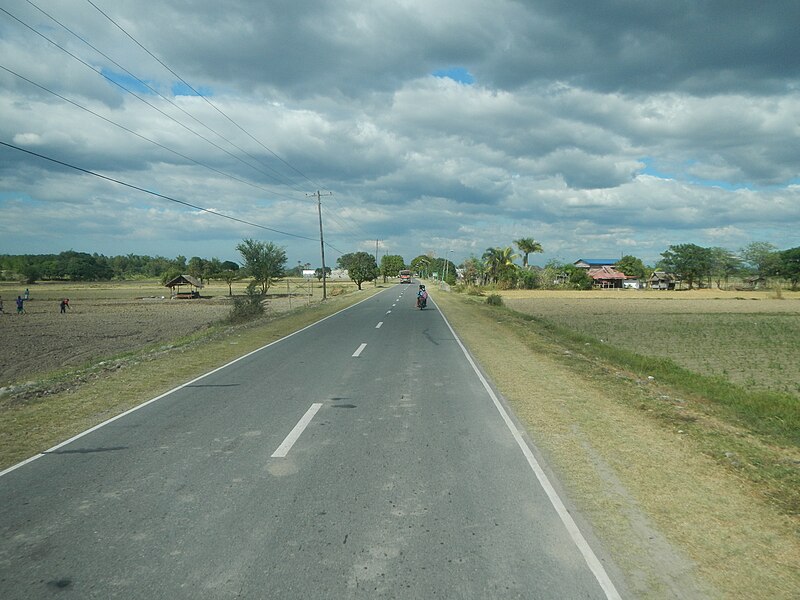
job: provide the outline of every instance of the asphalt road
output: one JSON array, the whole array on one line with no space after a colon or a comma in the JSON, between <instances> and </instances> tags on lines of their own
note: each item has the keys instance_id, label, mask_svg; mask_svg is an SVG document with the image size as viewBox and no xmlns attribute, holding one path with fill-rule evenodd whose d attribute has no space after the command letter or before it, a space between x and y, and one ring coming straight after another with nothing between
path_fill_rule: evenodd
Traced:
<instances>
[{"instance_id":1,"label":"asphalt road","mask_svg":"<svg viewBox=\"0 0 800 600\"><path fill-rule=\"evenodd\" d=\"M551 500L498 408L433 302L424 312L414 309L415 286L398 285L148 404L0 477L0 597L5 600L49 597L173 599L260 598L615 598L615 591L592 564L593 556Z\"/></svg>"}]
</instances>

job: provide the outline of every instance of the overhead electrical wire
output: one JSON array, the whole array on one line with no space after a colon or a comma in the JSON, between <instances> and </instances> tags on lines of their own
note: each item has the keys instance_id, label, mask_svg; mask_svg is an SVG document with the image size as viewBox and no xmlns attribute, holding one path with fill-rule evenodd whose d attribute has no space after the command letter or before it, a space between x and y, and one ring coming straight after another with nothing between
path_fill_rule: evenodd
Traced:
<instances>
[{"instance_id":1,"label":"overhead electrical wire","mask_svg":"<svg viewBox=\"0 0 800 600\"><path fill-rule=\"evenodd\" d=\"M0 140L0 145L31 155L36 157L95 177L169 201L179 204L213 215L246 225L287 236L316 242L319 238L313 238L280 230L235 217L213 210L143 188L69 163L38 153L20 147Z\"/></svg>"},{"instance_id":2,"label":"overhead electrical wire","mask_svg":"<svg viewBox=\"0 0 800 600\"><path fill-rule=\"evenodd\" d=\"M133 79L203 127L216 135L223 140L255 161L273 172L278 176L283 176L280 172L272 167L263 163L257 158L205 123L197 118L189 112L146 82L127 69L87 40L30 0L26 0L26 2L76 38L120 69ZM283 181L276 179L279 183L286 184L302 192L303 190L293 182L291 180Z\"/></svg>"},{"instance_id":3,"label":"overhead electrical wire","mask_svg":"<svg viewBox=\"0 0 800 600\"><path fill-rule=\"evenodd\" d=\"M182 83L232 124L281 162L316 187L323 189L325 188L316 183L307 176L285 160L255 137L243 128L223 111L213 103L204 95L198 91L129 33L112 18L95 4L92 0L85 0L91 5L116 27L138 46L166 69Z\"/></svg>"},{"instance_id":4,"label":"overhead electrical wire","mask_svg":"<svg viewBox=\"0 0 800 600\"><path fill-rule=\"evenodd\" d=\"M21 24L28 29L52 44L88 68L125 92L131 95L157 112L206 142L225 153L234 159L257 171L279 183L284 183L273 176L250 164L246 161L232 153L183 123L179 121L156 106L94 67L59 44L10 13L0 6L0 11L6 14Z\"/></svg>"},{"instance_id":5,"label":"overhead electrical wire","mask_svg":"<svg viewBox=\"0 0 800 600\"><path fill-rule=\"evenodd\" d=\"M177 120L66 49L7 11L0 6L1 11L127 93L131 95L188 131L236 160L283 185L287 185L287 181L282 181L254 166ZM316 187L324 189L257 139L145 47L92 1L86 0L91 5L124 34L188 88L238 129L282 163ZM181 204L231 220L284 235L312 241L316 239L268 227L227 215L167 196L61 161L0 141L3 145L38 157L148 194ZM197 165L268 193L294 201L299 198L281 194L218 170L163 145L98 114L1 65L3 69L35 86L136 136ZM164 100L247 156L259 162L258 159L192 115L125 68L29 0L25 0L31 5L103 57ZM350 228L338 219L332 211L326 209L326 215L344 229ZM325 241L325 246L341 254L345 253ZM357 223L351 223L363 233L366 238L372 239ZM301 189L288 179L289 186ZM273 167L265 165L268 169L280 175ZM337 205L344 210L340 203L336 200Z\"/></svg>"},{"instance_id":6,"label":"overhead electrical wire","mask_svg":"<svg viewBox=\"0 0 800 600\"><path fill-rule=\"evenodd\" d=\"M272 190L217 169L214 167L196 160L180 152L168 147L102 115L73 101L50 89L29 79L18 73L0 64L0 68L13 75L42 90L53 95L66 102L106 122L156 146L190 162L238 182L266 192L271 195L286 198L290 200L297 200L297 198L277 193Z\"/></svg>"}]
</instances>

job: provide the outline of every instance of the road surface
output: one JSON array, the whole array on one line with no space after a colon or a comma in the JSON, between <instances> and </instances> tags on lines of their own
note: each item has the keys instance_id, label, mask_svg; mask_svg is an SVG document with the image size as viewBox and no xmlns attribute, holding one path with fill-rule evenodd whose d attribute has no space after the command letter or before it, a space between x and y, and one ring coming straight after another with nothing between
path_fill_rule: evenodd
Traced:
<instances>
[{"instance_id":1,"label":"road surface","mask_svg":"<svg viewBox=\"0 0 800 600\"><path fill-rule=\"evenodd\" d=\"M615 588L552 491L537 478L535 460L512 429L433 302L423 312L414 308L416 286L399 285L191 383L0 476L0 597L7 600L59 597L168 599L265 598L617 598Z\"/></svg>"}]
</instances>

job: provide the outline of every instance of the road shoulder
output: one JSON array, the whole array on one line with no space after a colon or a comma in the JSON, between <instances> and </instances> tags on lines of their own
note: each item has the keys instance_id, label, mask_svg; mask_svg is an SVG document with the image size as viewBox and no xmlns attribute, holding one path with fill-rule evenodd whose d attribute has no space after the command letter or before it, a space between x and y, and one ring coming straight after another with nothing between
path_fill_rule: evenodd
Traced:
<instances>
[{"instance_id":1,"label":"road shoulder","mask_svg":"<svg viewBox=\"0 0 800 600\"><path fill-rule=\"evenodd\" d=\"M796 589L797 576L791 574L791 562L799 553L789 520L774 513L742 486L742 482L699 451L686 436L665 429L656 419L620 400L620 395L636 392L614 384L614 375L578 377L555 357L564 350L536 339L515 319L459 296L442 293L435 299L468 347L500 389L567 492L625 575L627 586L637 598L769 597L790 598Z\"/></svg>"}]
</instances>

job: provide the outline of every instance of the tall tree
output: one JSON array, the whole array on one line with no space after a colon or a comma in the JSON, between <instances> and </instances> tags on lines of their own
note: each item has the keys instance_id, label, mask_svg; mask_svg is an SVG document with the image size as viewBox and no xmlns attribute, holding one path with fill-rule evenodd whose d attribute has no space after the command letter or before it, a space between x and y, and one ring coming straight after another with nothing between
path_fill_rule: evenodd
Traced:
<instances>
[{"instance_id":1,"label":"tall tree","mask_svg":"<svg viewBox=\"0 0 800 600\"><path fill-rule=\"evenodd\" d=\"M710 247L711 261L711 271L710 275L714 278L718 289L722 289L722 281L727 286L729 278L739 272L742 265L740 259L730 251L724 248L718 247Z\"/></svg>"},{"instance_id":2,"label":"tall tree","mask_svg":"<svg viewBox=\"0 0 800 600\"><path fill-rule=\"evenodd\" d=\"M190 258L187 264L187 273L191 276L198 279L203 283L207 261L200 257L195 256Z\"/></svg>"},{"instance_id":3,"label":"tall tree","mask_svg":"<svg viewBox=\"0 0 800 600\"><path fill-rule=\"evenodd\" d=\"M410 269L415 272L420 274L421 277L425 278L429 276L432 272L433 259L429 256L425 255L420 255L411 260Z\"/></svg>"},{"instance_id":4,"label":"tall tree","mask_svg":"<svg viewBox=\"0 0 800 600\"><path fill-rule=\"evenodd\" d=\"M337 259L337 265L341 268L347 270L351 280L355 282L360 290L363 282L375 280L379 273L379 270L374 255L360 250L359 252L344 254Z\"/></svg>"},{"instance_id":5,"label":"tall tree","mask_svg":"<svg viewBox=\"0 0 800 600\"><path fill-rule=\"evenodd\" d=\"M381 259L380 270L384 283L386 283L388 277L397 277L400 270L406 269L403 257L399 255L384 255Z\"/></svg>"},{"instance_id":6,"label":"tall tree","mask_svg":"<svg viewBox=\"0 0 800 600\"><path fill-rule=\"evenodd\" d=\"M528 269L528 256L532 253L540 253L544 251L541 244L533 238L521 238L513 241L519 250L523 255L523 268Z\"/></svg>"},{"instance_id":7,"label":"tall tree","mask_svg":"<svg viewBox=\"0 0 800 600\"><path fill-rule=\"evenodd\" d=\"M632 255L625 255L615 264L615 269L623 273L628 276L634 276L639 278L640 280L644 280L647 276L647 270L642 260Z\"/></svg>"},{"instance_id":8,"label":"tall tree","mask_svg":"<svg viewBox=\"0 0 800 600\"><path fill-rule=\"evenodd\" d=\"M486 266L486 271L488 278L492 281L497 282L503 279L510 278L514 268L514 260L517 256L511 247L499 248L501 247L491 247L486 249L482 257Z\"/></svg>"},{"instance_id":9,"label":"tall tree","mask_svg":"<svg viewBox=\"0 0 800 600\"><path fill-rule=\"evenodd\" d=\"M777 248L772 244L768 242L752 242L740 250L740 254L743 260L753 271L757 276L764 279L776 275L779 267L779 258Z\"/></svg>"},{"instance_id":10,"label":"tall tree","mask_svg":"<svg viewBox=\"0 0 800 600\"><path fill-rule=\"evenodd\" d=\"M228 284L229 288L229 296L232 296L232 282L238 279L240 269L237 263L230 261L225 261L221 263L220 268L216 275Z\"/></svg>"},{"instance_id":11,"label":"tall tree","mask_svg":"<svg viewBox=\"0 0 800 600\"><path fill-rule=\"evenodd\" d=\"M471 256L463 262L463 276L464 282L468 285L474 285L483 281L484 268L484 263L478 258L474 256Z\"/></svg>"},{"instance_id":12,"label":"tall tree","mask_svg":"<svg viewBox=\"0 0 800 600\"><path fill-rule=\"evenodd\" d=\"M708 277L711 272L712 264L712 257L710 249L691 244L670 245L667 251L660 254L663 258L659 265L663 270L675 273L688 283L689 289L693 289L694 283Z\"/></svg>"},{"instance_id":13,"label":"tall tree","mask_svg":"<svg viewBox=\"0 0 800 600\"><path fill-rule=\"evenodd\" d=\"M271 242L262 242L251 239L244 239L236 248L241 255L247 272L260 288L262 296L266 293L273 281L284 276L287 259L284 248Z\"/></svg>"},{"instance_id":14,"label":"tall tree","mask_svg":"<svg viewBox=\"0 0 800 600\"><path fill-rule=\"evenodd\" d=\"M779 252L779 275L790 281L792 286L792 290L796 290L800 281L800 246Z\"/></svg>"}]
</instances>

